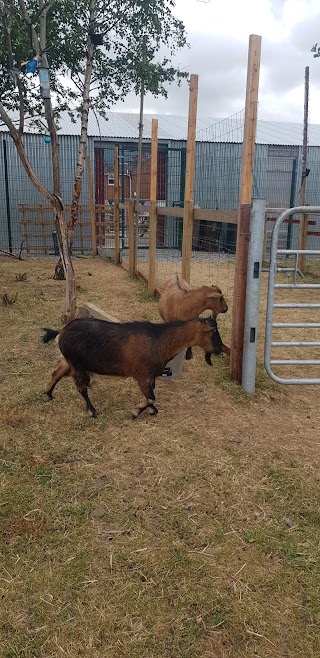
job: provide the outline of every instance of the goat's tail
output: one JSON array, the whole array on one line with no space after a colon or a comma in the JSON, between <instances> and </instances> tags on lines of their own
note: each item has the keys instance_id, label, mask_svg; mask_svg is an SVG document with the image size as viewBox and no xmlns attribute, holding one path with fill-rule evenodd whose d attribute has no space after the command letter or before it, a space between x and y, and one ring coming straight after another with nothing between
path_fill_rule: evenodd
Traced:
<instances>
[{"instance_id":1,"label":"goat's tail","mask_svg":"<svg viewBox=\"0 0 320 658\"><path fill-rule=\"evenodd\" d=\"M43 343L47 343L51 341L57 337L61 331L48 328L43 328L44 334L42 337L42 341Z\"/></svg>"}]
</instances>

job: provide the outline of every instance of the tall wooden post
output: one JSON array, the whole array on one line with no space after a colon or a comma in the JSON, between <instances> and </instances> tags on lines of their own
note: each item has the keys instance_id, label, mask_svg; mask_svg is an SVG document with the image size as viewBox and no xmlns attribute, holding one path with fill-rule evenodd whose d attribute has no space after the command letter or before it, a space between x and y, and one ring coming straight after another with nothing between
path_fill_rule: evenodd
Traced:
<instances>
[{"instance_id":1,"label":"tall wooden post","mask_svg":"<svg viewBox=\"0 0 320 658\"><path fill-rule=\"evenodd\" d=\"M114 256L115 264L119 265L120 261L119 235L119 158L118 147L114 147Z\"/></svg>"},{"instance_id":2,"label":"tall wooden post","mask_svg":"<svg viewBox=\"0 0 320 658\"><path fill-rule=\"evenodd\" d=\"M307 158L308 136L308 118L309 96L309 68L308 65L305 69L305 81L304 104L304 119L303 138L302 161L302 174L300 194L300 205L305 207L307 168ZM307 249L308 233L308 227L309 215L302 215L300 220L299 231L299 249ZM298 269L303 272L305 265L305 254L298 254Z\"/></svg>"},{"instance_id":3,"label":"tall wooden post","mask_svg":"<svg viewBox=\"0 0 320 658\"><path fill-rule=\"evenodd\" d=\"M242 378L242 365L244 334L248 253L252 192L257 115L261 47L261 37L257 35L250 35L249 42L246 94L245 117L242 156L238 221L235 266L233 308L230 365L231 378L241 384Z\"/></svg>"},{"instance_id":4,"label":"tall wooden post","mask_svg":"<svg viewBox=\"0 0 320 658\"><path fill-rule=\"evenodd\" d=\"M129 198L128 205L128 218L129 240L129 273L130 277L135 271L134 252L134 233L135 229L134 220L134 200Z\"/></svg>"},{"instance_id":5,"label":"tall wooden post","mask_svg":"<svg viewBox=\"0 0 320 658\"><path fill-rule=\"evenodd\" d=\"M150 213L149 236L149 265L148 288L149 295L154 295L155 289L155 278L156 256L156 240L157 218L156 201L157 203L157 167L158 145L158 120L152 118L152 130L151 153L151 169L150 192Z\"/></svg>"},{"instance_id":6,"label":"tall wooden post","mask_svg":"<svg viewBox=\"0 0 320 658\"><path fill-rule=\"evenodd\" d=\"M189 105L188 126L187 148L186 161L186 170L184 204L183 229L182 254L182 276L189 284L190 282L193 224L193 197L194 175L196 136L197 102L198 96L198 75L191 73L190 80Z\"/></svg>"},{"instance_id":7,"label":"tall wooden post","mask_svg":"<svg viewBox=\"0 0 320 658\"><path fill-rule=\"evenodd\" d=\"M88 155L86 156L87 176L88 184L89 206L90 221L91 225L92 245L92 250L93 256L97 256L97 241L96 236L95 213L95 209L93 189L93 185L91 165L90 156Z\"/></svg>"}]
</instances>

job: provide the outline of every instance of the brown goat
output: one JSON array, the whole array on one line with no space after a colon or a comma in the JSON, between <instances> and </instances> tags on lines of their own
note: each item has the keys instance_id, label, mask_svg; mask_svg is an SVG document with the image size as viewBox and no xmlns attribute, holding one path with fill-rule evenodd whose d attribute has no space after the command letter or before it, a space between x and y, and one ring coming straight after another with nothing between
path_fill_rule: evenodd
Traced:
<instances>
[{"instance_id":1,"label":"brown goat","mask_svg":"<svg viewBox=\"0 0 320 658\"><path fill-rule=\"evenodd\" d=\"M198 316L206 310L211 310L214 317L221 313L226 313L229 308L219 287L212 285L211 287L205 285L199 288L191 289L187 282L178 274L170 278L165 286L158 303L158 310L161 318L166 322L178 320L190 320ZM186 358L189 359L192 357L192 350L188 348ZM223 352L230 354L229 348L225 345Z\"/></svg>"},{"instance_id":2,"label":"brown goat","mask_svg":"<svg viewBox=\"0 0 320 658\"><path fill-rule=\"evenodd\" d=\"M62 355L59 365L53 373L45 391L48 397L52 400L52 393L59 380L66 376L72 376L80 393L86 401L86 410L95 418L97 413L89 398L87 390L90 382L90 374L132 377L136 380L146 400L132 414L132 418L136 418L141 412L148 408L153 416L158 412L154 404L155 399L154 390L156 377L161 375L167 362L188 346L199 346L205 351L207 364L211 365L210 354L221 354L223 347L215 318L201 319L158 324L148 322L116 323L84 318L72 321L61 330L46 329L42 340L45 344L58 337L57 343Z\"/></svg>"}]
</instances>

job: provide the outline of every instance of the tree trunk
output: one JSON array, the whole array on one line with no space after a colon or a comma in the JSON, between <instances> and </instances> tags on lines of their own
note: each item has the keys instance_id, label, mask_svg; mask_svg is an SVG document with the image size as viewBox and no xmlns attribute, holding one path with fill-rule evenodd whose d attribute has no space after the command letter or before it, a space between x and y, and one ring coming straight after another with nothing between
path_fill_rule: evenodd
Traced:
<instances>
[{"instance_id":1,"label":"tree trunk","mask_svg":"<svg viewBox=\"0 0 320 658\"><path fill-rule=\"evenodd\" d=\"M67 227L64 219L63 204L60 196L50 193L41 183L38 179L25 153L21 137L12 123L12 127L7 124L16 147L23 166L27 173L31 181L36 188L47 200L53 208L55 215L55 221L58 237L60 253L64 270L67 277L65 308L65 314L64 318L66 323L75 317L76 313L76 291L74 271L68 248Z\"/></svg>"},{"instance_id":2,"label":"tree trunk","mask_svg":"<svg viewBox=\"0 0 320 658\"><path fill-rule=\"evenodd\" d=\"M78 217L78 210L81 191L84 165L86 154L89 110L90 98L90 89L93 65L93 53L94 47L91 38L91 32L94 28L96 0L90 0L89 31L87 41L87 56L82 99L81 122L81 131L74 187L70 218L68 226L69 232L69 239L72 247L73 233L73 229Z\"/></svg>"},{"instance_id":3,"label":"tree trunk","mask_svg":"<svg viewBox=\"0 0 320 658\"><path fill-rule=\"evenodd\" d=\"M76 171L73 194L70 217L68 225L68 242L69 252L71 255L74 236L74 227L78 218L79 203L81 192L83 175L84 163L86 155L87 140L88 122L90 98L90 87L92 75L93 55L93 45L89 33L87 41L87 56L82 99L81 122L81 128L80 141L78 153ZM64 271L63 264L60 256L55 268L54 279L64 279ZM95 14L95 8L96 0L91 0L90 5L89 32L93 29Z\"/></svg>"},{"instance_id":4,"label":"tree trunk","mask_svg":"<svg viewBox=\"0 0 320 658\"><path fill-rule=\"evenodd\" d=\"M24 101L22 93L22 89L17 77L16 82L18 86L20 101L20 121L19 130L17 130L8 115L2 103L0 101L0 115L7 127L14 141L20 159L31 181L36 188L47 200L53 208L55 215L55 222L59 243L59 247L63 268L67 278L66 291L65 322L68 322L74 318L76 313L76 289L74 271L68 247L67 229L64 217L63 206L61 195L58 147L56 128L54 122L50 94L50 85L48 79L42 78L41 94L44 102L45 112L52 144L52 158L54 193L49 192L38 179L26 155L22 140L24 121ZM37 55L39 72L42 66L49 73L48 64L46 54L46 26L47 12L50 2L45 6L45 0L39 0L40 37L38 38L37 32L28 12L24 0L18 0L21 13L30 31L31 40L34 51ZM11 25L9 19L7 41L9 56L9 63L13 61L10 34Z\"/></svg>"},{"instance_id":5,"label":"tree trunk","mask_svg":"<svg viewBox=\"0 0 320 658\"><path fill-rule=\"evenodd\" d=\"M61 186L59 160L59 148L55 123L53 117L53 113L49 86L48 94L44 93L42 94L45 113L51 141L52 168L53 174L53 181L55 204L55 225L57 231L61 263L64 276L66 280L66 294L64 319L66 323L75 318L76 314L76 289L75 276L68 243L68 235L66 223L64 218L63 205L61 197ZM41 56L38 64L39 72L42 66L47 68L49 75L49 70L46 52L46 26L47 12L45 6L45 0L39 0L40 19L40 36L39 43Z\"/></svg>"},{"instance_id":6,"label":"tree trunk","mask_svg":"<svg viewBox=\"0 0 320 658\"><path fill-rule=\"evenodd\" d=\"M66 299L65 322L68 322L76 317L76 289L75 276L73 266L71 259L71 252L69 248L68 233L63 211L63 204L61 198L61 190L59 160L59 150L56 129L52 114L51 98L47 99L43 99L48 127L51 139L54 194L55 198L60 200L60 207L56 205L55 220L59 244L60 258L56 266L53 278L61 280L66 279ZM60 262L60 270L58 274L57 267Z\"/></svg>"},{"instance_id":7,"label":"tree trunk","mask_svg":"<svg viewBox=\"0 0 320 658\"><path fill-rule=\"evenodd\" d=\"M62 260L60 255L58 260L55 266L55 270L54 272L53 279L58 280L64 280L65 278L65 272ZM67 239L68 251L71 259L72 255L73 233L73 229L71 230L68 223L67 230Z\"/></svg>"},{"instance_id":8,"label":"tree trunk","mask_svg":"<svg viewBox=\"0 0 320 658\"><path fill-rule=\"evenodd\" d=\"M53 276L54 281L55 280L65 280L65 272L62 261L61 256L59 256L59 259L56 264Z\"/></svg>"},{"instance_id":9,"label":"tree trunk","mask_svg":"<svg viewBox=\"0 0 320 658\"><path fill-rule=\"evenodd\" d=\"M68 234L63 212L63 206L61 203L61 208L56 207L55 222L56 228L59 239L59 245L61 245L60 252L60 258L63 271L65 273L66 285L66 305L64 319L65 323L67 323L76 317L76 290L74 270L68 246Z\"/></svg>"}]
</instances>

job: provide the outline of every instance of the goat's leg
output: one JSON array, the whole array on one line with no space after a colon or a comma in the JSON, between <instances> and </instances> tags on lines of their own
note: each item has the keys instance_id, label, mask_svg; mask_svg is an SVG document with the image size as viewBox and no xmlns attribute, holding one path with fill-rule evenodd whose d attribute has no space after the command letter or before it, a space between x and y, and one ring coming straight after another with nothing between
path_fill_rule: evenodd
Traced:
<instances>
[{"instance_id":1,"label":"goat's leg","mask_svg":"<svg viewBox=\"0 0 320 658\"><path fill-rule=\"evenodd\" d=\"M155 398L154 392L155 384L155 379L151 380L153 381L147 380L143 380L138 381L139 386L141 390L145 397L145 401L139 404L136 409L132 411L131 416L132 420L136 419L142 412L148 408L150 409L150 415L157 415L158 411L154 404Z\"/></svg>"},{"instance_id":2,"label":"goat's leg","mask_svg":"<svg viewBox=\"0 0 320 658\"><path fill-rule=\"evenodd\" d=\"M190 347L188 347L186 351L185 358L187 360L191 360L193 357L192 348Z\"/></svg>"},{"instance_id":3,"label":"goat's leg","mask_svg":"<svg viewBox=\"0 0 320 658\"><path fill-rule=\"evenodd\" d=\"M90 383L90 378L89 374L85 369L81 370L77 369L73 376L78 390L84 399L86 403L86 409L92 418L96 418L97 414L96 410L92 404L88 395L88 387Z\"/></svg>"},{"instance_id":4,"label":"goat's leg","mask_svg":"<svg viewBox=\"0 0 320 658\"><path fill-rule=\"evenodd\" d=\"M64 377L69 376L70 372L70 367L66 360L62 356L57 367L51 374L51 378L46 387L45 392L49 399L52 400L53 398L52 392L59 381Z\"/></svg>"}]
</instances>

